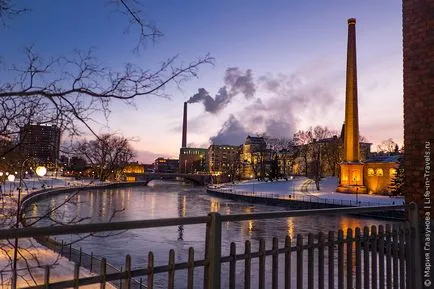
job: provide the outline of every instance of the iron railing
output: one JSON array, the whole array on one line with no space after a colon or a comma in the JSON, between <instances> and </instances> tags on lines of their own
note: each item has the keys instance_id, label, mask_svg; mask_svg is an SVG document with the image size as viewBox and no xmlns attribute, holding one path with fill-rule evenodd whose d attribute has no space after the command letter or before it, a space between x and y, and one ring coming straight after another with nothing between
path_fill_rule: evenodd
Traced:
<instances>
[{"instance_id":1,"label":"iron railing","mask_svg":"<svg viewBox=\"0 0 434 289\"><path fill-rule=\"evenodd\" d=\"M228 277L228 288L250 288L254 285L259 288L278 288L280 284L285 288L325 288L326 284L330 288L396 288L421 289L420 279L417 274L420 270L419 242L417 206L413 204L408 206L386 206L308 210L230 215L221 215L217 213L211 213L207 216L136 221L96 224L88 224L35 228L25 228L4 230L0 230L0 239L18 238L121 230L199 224L206 223L205 254L204 259L195 259L194 248L189 248L188 260L180 263L175 263L175 250L170 250L167 265L155 266L153 253L149 252L147 265L139 269L131 269L131 257L126 255L124 272L108 273L105 258L101 260L99 275L79 279L79 265L75 265L74 276L72 280L50 283L50 273L47 267L44 283L30 288L77 288L84 285L100 284L100 288L104 288L107 281L122 280L122 288L132 288L132 278L146 277L146 288L154 288L154 279L157 274L166 274L167 288L175 288L175 271L187 270L187 284L178 284L190 289L195 287L196 268L203 267L203 288L214 289L222 288L221 283L222 276ZM408 208L409 222L399 227L383 226L367 228L334 232L309 234L306 239L301 235L297 235L294 245L289 235L285 238L283 246L279 246L279 239L273 238L271 249L266 249L264 239L259 239L259 251L253 251L250 240L245 241L244 252L237 253L235 244L231 242L229 255L223 257L221 253L222 231L222 222L230 222L315 215L330 215L398 210ZM236 274L241 262L243 273L242 281ZM226 276L222 269L222 264L230 266ZM271 261L270 267L266 267L267 261ZM294 258L296 264L294 269L292 263ZM253 269L257 274L252 273Z\"/></svg>"},{"instance_id":2,"label":"iron railing","mask_svg":"<svg viewBox=\"0 0 434 289\"><path fill-rule=\"evenodd\" d=\"M315 195L306 194L286 193L288 194L280 193L276 193L256 192L236 190L227 188L209 188L209 190L225 194L237 195L244 196L275 199L282 200L293 200L312 203L325 204L339 206L348 206L352 207L363 206L381 206L387 205L387 203L383 203L371 201L346 200L329 198L319 197Z\"/></svg>"}]
</instances>

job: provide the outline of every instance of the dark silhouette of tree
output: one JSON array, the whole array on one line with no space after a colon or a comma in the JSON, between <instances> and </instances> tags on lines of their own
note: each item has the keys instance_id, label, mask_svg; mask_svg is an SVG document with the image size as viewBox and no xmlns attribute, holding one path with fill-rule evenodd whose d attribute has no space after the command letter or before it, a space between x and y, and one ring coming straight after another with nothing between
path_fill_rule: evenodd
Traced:
<instances>
[{"instance_id":1,"label":"dark silhouette of tree","mask_svg":"<svg viewBox=\"0 0 434 289\"><path fill-rule=\"evenodd\" d=\"M307 178L308 174L308 161L310 148L309 145L313 140L313 135L312 128L307 129L306 131L300 130L296 133L295 133L293 138L294 142L297 147L297 151L299 156L303 158L304 169L304 173Z\"/></svg>"},{"instance_id":2,"label":"dark silhouette of tree","mask_svg":"<svg viewBox=\"0 0 434 289\"><path fill-rule=\"evenodd\" d=\"M19 152L20 142L17 136L22 128L28 124L53 124L72 136L81 135L83 127L95 135L99 141L88 143L89 147L101 145L100 152L104 146L113 144L103 136L96 135L93 128L95 114L102 115L108 119L111 106L115 101L133 105L135 99L152 96L159 97L167 97L163 89L170 84L179 85L192 78L198 77L199 69L203 64L212 64L214 59L207 54L191 61L183 62L177 54L162 61L160 66L153 69L128 62L120 71L111 68L98 58L93 49L75 50L68 54L51 57L46 57L33 46L23 48L22 59L14 63L6 63L9 55L0 55L1 63L0 73L7 76L0 79L0 133L1 139L9 138L13 141L0 149L0 166L16 167L17 156ZM147 41L154 41L163 35L154 24L146 18L140 7L140 2L135 0L106 0L108 13L112 13L113 9L125 17L126 25L130 32L137 35L137 43L131 50L140 54ZM106 158L100 157L100 178L106 179L108 174L117 169L131 157L132 153L123 139L109 137L116 144L111 152L106 152ZM24 7L19 7L28 3L9 0L0 0L0 29L14 29L13 23L32 11ZM29 286L37 284L29 268L32 260L39 265L38 257L32 253L32 243L24 245L20 240L18 255L21 263L27 266L28 271L20 271L19 274ZM64 204L74 200L75 193L71 193L68 200L54 208L50 208L40 216L35 216L25 220L27 225L34 225L42 219L48 218L55 224L65 224ZM3 217L1 223L2 228L10 228L15 226L16 222L15 216L17 212L14 198L3 198L0 202L0 213ZM6 240L0 245L0 249L10 262L5 262L0 271L4 272L8 268L12 268L11 249L16 248L11 240ZM70 224L80 222L81 218L69 217L66 222ZM31 277L24 277L25 273Z\"/></svg>"},{"instance_id":3,"label":"dark silhouette of tree","mask_svg":"<svg viewBox=\"0 0 434 289\"><path fill-rule=\"evenodd\" d=\"M8 76L7 80L0 81L0 134L7 136L17 135L22 127L32 123L57 125L62 131L66 131L73 136L79 135L83 126L96 136L92 127L94 122L93 116L97 113L108 117L113 101L120 101L129 104L134 104L134 99L151 96L167 96L163 89L171 83L178 85L193 77L197 77L200 65L213 63L213 58L208 55L198 58L188 63L182 63L177 55L170 57L164 61L154 70L131 63L127 63L122 70L115 70L106 66L97 58L92 48L86 51L75 50L70 54L57 57L44 57L31 46L24 49L23 60L2 68ZM134 30L138 35L138 43L134 50L139 51L148 40L153 41L163 35L153 23L145 18L138 1L130 0L111 0L107 2L109 7L115 7L116 11L125 16L130 30ZM0 0L0 19L5 25L18 19L27 9L14 6L13 1Z\"/></svg>"},{"instance_id":4,"label":"dark silhouette of tree","mask_svg":"<svg viewBox=\"0 0 434 289\"><path fill-rule=\"evenodd\" d=\"M400 157L399 160L399 166L397 169L396 175L394 177L391 181L391 182L388 188L391 194L391 195L398 196L403 196L405 195L404 188L404 157Z\"/></svg>"},{"instance_id":5,"label":"dark silhouette of tree","mask_svg":"<svg viewBox=\"0 0 434 289\"><path fill-rule=\"evenodd\" d=\"M397 145L393 140L394 139L390 138L389 139L382 141L381 144L377 145L377 152L384 154L390 154L394 153L395 150ZM398 150L399 152L399 147Z\"/></svg>"},{"instance_id":6,"label":"dark silhouette of tree","mask_svg":"<svg viewBox=\"0 0 434 289\"><path fill-rule=\"evenodd\" d=\"M86 159L88 163L96 170L96 175L102 182L110 178L117 180L125 165L134 157L134 153L129 143L129 140L121 136L117 136L113 134L105 134L100 136L96 140L78 142L75 150L78 155Z\"/></svg>"}]
</instances>

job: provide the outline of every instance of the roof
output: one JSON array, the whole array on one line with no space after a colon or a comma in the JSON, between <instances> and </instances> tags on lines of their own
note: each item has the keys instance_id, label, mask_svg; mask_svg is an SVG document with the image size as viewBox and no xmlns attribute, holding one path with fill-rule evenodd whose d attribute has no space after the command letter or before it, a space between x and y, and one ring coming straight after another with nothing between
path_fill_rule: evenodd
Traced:
<instances>
[{"instance_id":1,"label":"roof","mask_svg":"<svg viewBox=\"0 0 434 289\"><path fill-rule=\"evenodd\" d=\"M262 145L266 143L265 142L264 137L255 137L247 136L245 143L246 144L258 144Z\"/></svg>"},{"instance_id":2,"label":"roof","mask_svg":"<svg viewBox=\"0 0 434 289\"><path fill-rule=\"evenodd\" d=\"M366 163L383 162L390 162L399 163L402 156L400 155L387 155L383 156L377 156L371 157L364 162Z\"/></svg>"}]
</instances>

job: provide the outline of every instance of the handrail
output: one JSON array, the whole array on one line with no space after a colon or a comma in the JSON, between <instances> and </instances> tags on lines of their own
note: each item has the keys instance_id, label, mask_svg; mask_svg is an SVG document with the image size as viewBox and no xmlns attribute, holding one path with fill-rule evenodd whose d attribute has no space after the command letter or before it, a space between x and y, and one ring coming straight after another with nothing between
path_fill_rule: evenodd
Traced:
<instances>
[{"instance_id":1,"label":"handrail","mask_svg":"<svg viewBox=\"0 0 434 289\"><path fill-rule=\"evenodd\" d=\"M206 223L210 220L210 216L200 216L196 217L169 218L163 219L155 219L131 221L104 223L81 224L73 225L56 226L36 227L30 227L15 229L0 230L0 240L5 239L18 237L18 238L42 236L53 235L59 235L83 233L90 233L110 231L119 231L123 230L136 229L160 227L170 226L189 225Z\"/></svg>"},{"instance_id":2,"label":"handrail","mask_svg":"<svg viewBox=\"0 0 434 289\"><path fill-rule=\"evenodd\" d=\"M376 206L387 205L381 202L367 201L360 201L343 199L339 199L319 197L314 195L308 194L303 194L299 195L294 193L289 194L290 196L289 198L287 194L276 193L258 192L235 190L228 188L218 188L208 187L208 191L220 193L233 195L253 197L273 199L294 201L300 201L314 203L329 204L334 205L357 206Z\"/></svg>"},{"instance_id":3,"label":"handrail","mask_svg":"<svg viewBox=\"0 0 434 289\"><path fill-rule=\"evenodd\" d=\"M317 209L285 211L264 213L252 213L233 215L221 215L221 221L236 221L251 220L266 219L277 218L296 217L301 216L324 215L349 214L349 213L353 214L369 212L378 211L389 211L394 210L405 209L409 205L388 205L384 206L366 207L337 208Z\"/></svg>"},{"instance_id":4,"label":"handrail","mask_svg":"<svg viewBox=\"0 0 434 289\"><path fill-rule=\"evenodd\" d=\"M209 216L186 217L178 218L155 219L131 221L104 223L99 223L57 226L16 228L4 230L0 230L0 239L31 237L53 235L58 235L82 233L91 233L109 231L118 231L123 230L173 226L186 225L201 224L210 222L211 217ZM391 205L387 206L340 208L305 210L282 211L278 212L262 213L227 215L221 215L221 221L236 221L262 219L279 218L314 215L319 215L350 214L378 211L398 210L408 207L408 205Z\"/></svg>"}]
</instances>

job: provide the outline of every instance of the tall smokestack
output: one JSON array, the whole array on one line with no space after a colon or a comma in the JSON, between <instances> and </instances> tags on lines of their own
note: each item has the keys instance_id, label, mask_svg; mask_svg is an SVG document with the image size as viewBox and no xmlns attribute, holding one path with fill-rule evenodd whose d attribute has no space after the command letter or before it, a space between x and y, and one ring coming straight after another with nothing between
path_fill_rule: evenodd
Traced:
<instances>
[{"instance_id":1,"label":"tall smokestack","mask_svg":"<svg viewBox=\"0 0 434 289\"><path fill-rule=\"evenodd\" d=\"M183 119L182 136L182 146L183 148L187 146L187 102L184 102Z\"/></svg>"},{"instance_id":2,"label":"tall smokestack","mask_svg":"<svg viewBox=\"0 0 434 289\"><path fill-rule=\"evenodd\" d=\"M359 135L358 112L357 80L356 50L356 31L355 29L356 19L351 17L348 21L348 38L347 57L346 80L346 91L345 114L344 150L344 161L349 162L360 162L359 147Z\"/></svg>"}]
</instances>

